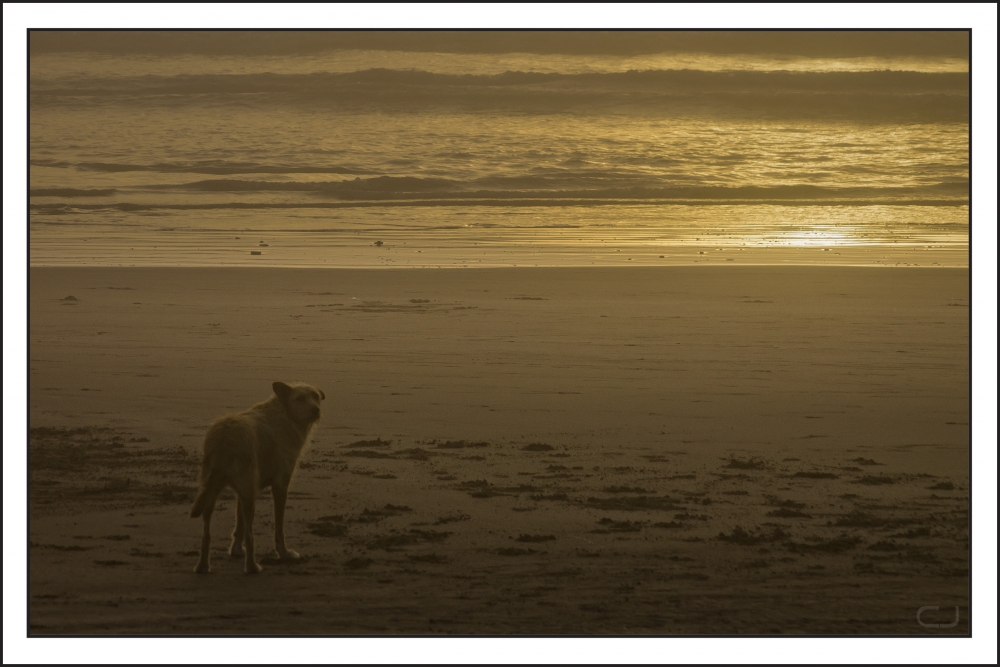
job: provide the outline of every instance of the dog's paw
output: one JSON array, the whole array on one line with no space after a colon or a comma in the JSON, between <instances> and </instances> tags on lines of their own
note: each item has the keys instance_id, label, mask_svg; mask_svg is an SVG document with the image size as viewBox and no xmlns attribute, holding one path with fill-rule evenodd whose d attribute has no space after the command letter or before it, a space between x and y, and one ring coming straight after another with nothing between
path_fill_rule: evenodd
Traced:
<instances>
[{"instance_id":1,"label":"dog's paw","mask_svg":"<svg viewBox=\"0 0 1000 667\"><path fill-rule=\"evenodd\" d=\"M282 554L277 554L281 561L295 561L300 559L301 557L299 553L293 550L287 550Z\"/></svg>"},{"instance_id":2,"label":"dog's paw","mask_svg":"<svg viewBox=\"0 0 1000 667\"><path fill-rule=\"evenodd\" d=\"M244 570L244 574L256 574L262 571L263 568L257 563L250 563L245 565Z\"/></svg>"},{"instance_id":3,"label":"dog's paw","mask_svg":"<svg viewBox=\"0 0 1000 667\"><path fill-rule=\"evenodd\" d=\"M209 564L205 563L199 562L196 566L193 571L198 574L203 574L210 573L211 571Z\"/></svg>"}]
</instances>

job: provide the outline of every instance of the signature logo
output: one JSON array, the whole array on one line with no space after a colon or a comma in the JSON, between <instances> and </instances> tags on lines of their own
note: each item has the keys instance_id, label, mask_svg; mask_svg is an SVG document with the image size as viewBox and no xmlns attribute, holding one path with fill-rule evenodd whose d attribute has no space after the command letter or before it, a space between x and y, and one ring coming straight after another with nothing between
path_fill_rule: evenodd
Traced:
<instances>
[{"instance_id":1,"label":"signature logo","mask_svg":"<svg viewBox=\"0 0 1000 667\"><path fill-rule=\"evenodd\" d=\"M934 611L941 609L937 606L924 606L917 610L917 621L921 626L929 628L951 628L957 626L960 618L958 605L954 607L955 612L954 619L951 623L929 623L922 621L921 616L924 612L929 610Z\"/></svg>"}]
</instances>

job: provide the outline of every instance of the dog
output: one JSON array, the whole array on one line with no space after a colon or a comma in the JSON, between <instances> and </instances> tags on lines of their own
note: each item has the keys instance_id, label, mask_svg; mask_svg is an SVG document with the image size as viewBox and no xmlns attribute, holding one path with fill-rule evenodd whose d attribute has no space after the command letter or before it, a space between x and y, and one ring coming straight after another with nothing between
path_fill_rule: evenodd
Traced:
<instances>
[{"instance_id":1,"label":"dog","mask_svg":"<svg viewBox=\"0 0 1000 667\"><path fill-rule=\"evenodd\" d=\"M190 512L192 518L203 517L203 533L199 560L194 572L209 573L210 523L218 495L228 485L237 493L236 523L230 549L231 557L244 557L244 572L250 574L260 572L262 568L255 559L253 528L256 495L258 491L271 487L274 504L275 534L275 550L280 560L296 560L300 554L286 548L284 532L284 514L289 484L301 452L313 427L320 418L320 402L326 399L322 390L308 384L275 382L271 385L275 395L241 413L221 417L211 424L205 437L203 458L200 474L200 487Z\"/></svg>"}]
</instances>

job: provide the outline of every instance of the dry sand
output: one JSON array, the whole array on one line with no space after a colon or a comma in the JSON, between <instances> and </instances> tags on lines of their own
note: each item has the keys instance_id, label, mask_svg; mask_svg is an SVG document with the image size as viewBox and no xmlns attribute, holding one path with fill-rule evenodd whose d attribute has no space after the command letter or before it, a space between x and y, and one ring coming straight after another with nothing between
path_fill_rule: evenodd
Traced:
<instances>
[{"instance_id":1,"label":"dry sand","mask_svg":"<svg viewBox=\"0 0 1000 667\"><path fill-rule=\"evenodd\" d=\"M807 267L639 267L582 269L397 270L36 268L30 270L30 634L651 634L756 633L931 634L968 632L969 298L967 269ZM234 505L230 493L216 514L213 575L194 575L201 523L186 517L195 487L201 439L211 418L267 398L272 380L313 382L327 393L324 415L292 484L287 519L288 544L304 555L294 566L264 561L265 572L249 578L226 555ZM270 498L258 510L258 550L270 548ZM922 627L916 610L930 605L923 622L949 624L958 605L961 621L953 628Z\"/></svg>"}]
</instances>

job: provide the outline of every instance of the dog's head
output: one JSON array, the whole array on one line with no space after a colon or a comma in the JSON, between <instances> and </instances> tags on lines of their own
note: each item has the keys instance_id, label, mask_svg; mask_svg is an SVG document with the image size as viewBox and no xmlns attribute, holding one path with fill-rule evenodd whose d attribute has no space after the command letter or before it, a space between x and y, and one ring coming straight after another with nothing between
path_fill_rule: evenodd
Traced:
<instances>
[{"instance_id":1,"label":"dog's head","mask_svg":"<svg viewBox=\"0 0 1000 667\"><path fill-rule=\"evenodd\" d=\"M320 402L325 399L325 395L319 388L303 383L286 383L278 381L272 384L273 391L285 408L290 419L294 422L300 424L312 424L320 419Z\"/></svg>"}]
</instances>

